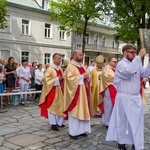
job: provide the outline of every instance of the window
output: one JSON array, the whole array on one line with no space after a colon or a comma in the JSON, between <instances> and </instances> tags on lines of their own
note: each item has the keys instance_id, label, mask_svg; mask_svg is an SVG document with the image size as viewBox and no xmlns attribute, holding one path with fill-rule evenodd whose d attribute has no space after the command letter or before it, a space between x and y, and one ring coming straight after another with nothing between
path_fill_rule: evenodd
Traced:
<instances>
[{"instance_id":1,"label":"window","mask_svg":"<svg viewBox=\"0 0 150 150\"><path fill-rule=\"evenodd\" d=\"M51 25L52 24L45 23L45 37L48 38L52 38Z\"/></svg>"},{"instance_id":2,"label":"window","mask_svg":"<svg viewBox=\"0 0 150 150\"><path fill-rule=\"evenodd\" d=\"M112 47L115 48L115 41L112 42Z\"/></svg>"},{"instance_id":3,"label":"window","mask_svg":"<svg viewBox=\"0 0 150 150\"><path fill-rule=\"evenodd\" d=\"M62 53L62 64L63 64L65 57L64 53L63 55Z\"/></svg>"},{"instance_id":4,"label":"window","mask_svg":"<svg viewBox=\"0 0 150 150\"><path fill-rule=\"evenodd\" d=\"M66 32L64 30L60 30L59 35L59 39L62 40L66 40Z\"/></svg>"},{"instance_id":5,"label":"window","mask_svg":"<svg viewBox=\"0 0 150 150\"><path fill-rule=\"evenodd\" d=\"M49 8L49 3L45 0L43 0L42 3L42 8L44 8L44 10L48 10Z\"/></svg>"},{"instance_id":6,"label":"window","mask_svg":"<svg viewBox=\"0 0 150 150\"><path fill-rule=\"evenodd\" d=\"M98 38L99 38L97 34L94 34L94 49L97 49L98 42Z\"/></svg>"},{"instance_id":7,"label":"window","mask_svg":"<svg viewBox=\"0 0 150 150\"><path fill-rule=\"evenodd\" d=\"M29 61L29 52L22 52L21 60L25 60Z\"/></svg>"},{"instance_id":8,"label":"window","mask_svg":"<svg viewBox=\"0 0 150 150\"><path fill-rule=\"evenodd\" d=\"M44 64L45 64L49 63L50 65L51 54L47 53L45 53L44 58Z\"/></svg>"},{"instance_id":9,"label":"window","mask_svg":"<svg viewBox=\"0 0 150 150\"><path fill-rule=\"evenodd\" d=\"M82 44L76 44L76 49L78 50L82 50Z\"/></svg>"},{"instance_id":10,"label":"window","mask_svg":"<svg viewBox=\"0 0 150 150\"><path fill-rule=\"evenodd\" d=\"M22 20L22 34L25 35L30 35L30 21L28 20Z\"/></svg>"},{"instance_id":11,"label":"window","mask_svg":"<svg viewBox=\"0 0 150 150\"><path fill-rule=\"evenodd\" d=\"M86 34L85 39L85 43L88 44L89 44L89 34Z\"/></svg>"},{"instance_id":12,"label":"window","mask_svg":"<svg viewBox=\"0 0 150 150\"><path fill-rule=\"evenodd\" d=\"M105 46L106 44L106 37L104 36L102 36L102 46Z\"/></svg>"},{"instance_id":13,"label":"window","mask_svg":"<svg viewBox=\"0 0 150 150\"><path fill-rule=\"evenodd\" d=\"M11 17L12 16L8 15L6 17L6 27L4 29L0 29L0 32L4 32L9 33L11 32Z\"/></svg>"}]
</instances>

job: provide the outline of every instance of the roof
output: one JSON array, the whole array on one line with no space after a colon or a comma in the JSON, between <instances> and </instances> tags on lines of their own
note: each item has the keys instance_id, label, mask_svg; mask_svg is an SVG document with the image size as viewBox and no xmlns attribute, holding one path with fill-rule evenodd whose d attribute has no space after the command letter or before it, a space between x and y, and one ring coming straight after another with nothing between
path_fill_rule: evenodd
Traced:
<instances>
[{"instance_id":1,"label":"roof","mask_svg":"<svg viewBox=\"0 0 150 150\"><path fill-rule=\"evenodd\" d=\"M40 13L49 14L48 11L47 11L40 7L36 1L37 0L7 0L8 4L8 6L10 6L22 9L31 11Z\"/></svg>"},{"instance_id":2,"label":"roof","mask_svg":"<svg viewBox=\"0 0 150 150\"><path fill-rule=\"evenodd\" d=\"M10 6L22 9L27 10L34 12L45 14L49 15L49 12L45 10L41 7L40 7L36 1L37 0L7 0L8 2L8 6ZM101 20L97 18L95 19L95 23L92 23L92 21L90 21L91 25L98 26L103 28L110 29L114 27L115 26L114 23L110 22L110 24L108 25Z\"/></svg>"}]
</instances>

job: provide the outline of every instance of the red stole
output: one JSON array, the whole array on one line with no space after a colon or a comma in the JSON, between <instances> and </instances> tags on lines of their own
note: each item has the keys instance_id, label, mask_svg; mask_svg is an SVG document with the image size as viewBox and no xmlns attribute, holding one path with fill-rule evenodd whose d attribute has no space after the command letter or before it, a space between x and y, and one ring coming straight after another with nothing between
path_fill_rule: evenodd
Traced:
<instances>
[{"instance_id":1,"label":"red stole","mask_svg":"<svg viewBox=\"0 0 150 150\"><path fill-rule=\"evenodd\" d=\"M63 119L67 120L68 118L68 112L70 112L77 104L80 92L80 85L78 85L78 86L73 99L71 103L68 108L68 109L63 113L67 116ZM90 100L89 102L90 92L89 83L87 79L84 79L84 83L86 91L87 98L88 100L88 105L90 109ZM84 68L82 67L77 67L78 70L81 76L83 74L86 72Z\"/></svg>"},{"instance_id":2,"label":"red stole","mask_svg":"<svg viewBox=\"0 0 150 150\"><path fill-rule=\"evenodd\" d=\"M48 111L47 110L51 105L54 99L56 92L56 85L55 87L54 85L47 96L46 95L45 102L38 106L41 108L41 116L46 117L44 118L48 118ZM55 69L56 73L57 73L57 77L60 76L58 77L62 77L62 73L60 69L59 70ZM60 86L63 87L63 83L64 82L60 81ZM63 89L62 90L63 92Z\"/></svg>"},{"instance_id":3,"label":"red stole","mask_svg":"<svg viewBox=\"0 0 150 150\"><path fill-rule=\"evenodd\" d=\"M112 85L109 85L108 88L110 95L110 97L112 104L113 107L115 103L115 100L117 92L116 88ZM101 111L101 114L105 113L104 112L104 102L103 102L98 106ZM104 91L99 94L104 98ZM113 68L112 70L115 72L115 71Z\"/></svg>"}]
</instances>

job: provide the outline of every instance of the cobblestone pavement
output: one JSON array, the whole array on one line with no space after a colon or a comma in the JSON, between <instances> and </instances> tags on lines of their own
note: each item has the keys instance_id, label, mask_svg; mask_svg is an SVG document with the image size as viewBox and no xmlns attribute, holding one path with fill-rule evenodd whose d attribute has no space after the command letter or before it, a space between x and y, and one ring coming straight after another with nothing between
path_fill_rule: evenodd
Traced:
<instances>
[{"instance_id":1,"label":"cobblestone pavement","mask_svg":"<svg viewBox=\"0 0 150 150\"><path fill-rule=\"evenodd\" d=\"M68 128L66 125L64 128L60 128L60 132L55 132L50 129L50 125L48 124L48 120L41 117L40 118L39 112L39 108L38 110L37 104L31 101L30 103L25 106L17 106L5 107L5 111L7 108L8 112L0 113L0 150L86 150L117 150L116 142L106 142L105 139L106 134L107 130L102 124L102 122L101 118L92 118L91 122L92 132L91 134L88 134L88 137L82 137L77 140L73 140L69 138L68 133ZM146 150L150 150L150 115L149 111L150 107L150 101L149 104L145 106L145 148ZM128 146L128 150L132 149L130 148L132 147Z\"/></svg>"}]
</instances>

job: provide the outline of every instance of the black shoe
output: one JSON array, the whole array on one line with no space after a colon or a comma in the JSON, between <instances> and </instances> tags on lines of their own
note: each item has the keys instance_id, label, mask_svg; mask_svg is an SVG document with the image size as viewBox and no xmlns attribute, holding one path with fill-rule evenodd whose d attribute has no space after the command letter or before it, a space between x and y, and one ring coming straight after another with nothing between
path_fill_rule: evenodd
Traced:
<instances>
[{"instance_id":1,"label":"black shoe","mask_svg":"<svg viewBox=\"0 0 150 150\"><path fill-rule=\"evenodd\" d=\"M108 129L109 126L106 125L105 127Z\"/></svg>"},{"instance_id":2,"label":"black shoe","mask_svg":"<svg viewBox=\"0 0 150 150\"><path fill-rule=\"evenodd\" d=\"M59 131L59 130L56 125L52 125L51 128L53 131Z\"/></svg>"},{"instance_id":3,"label":"black shoe","mask_svg":"<svg viewBox=\"0 0 150 150\"><path fill-rule=\"evenodd\" d=\"M88 135L85 133L81 134L79 136L87 137Z\"/></svg>"},{"instance_id":4,"label":"black shoe","mask_svg":"<svg viewBox=\"0 0 150 150\"><path fill-rule=\"evenodd\" d=\"M78 138L78 136L73 136L69 135L70 137L71 138L75 140L79 139Z\"/></svg>"},{"instance_id":5,"label":"black shoe","mask_svg":"<svg viewBox=\"0 0 150 150\"><path fill-rule=\"evenodd\" d=\"M62 126L56 125L59 127L65 127L65 125L60 125Z\"/></svg>"},{"instance_id":6,"label":"black shoe","mask_svg":"<svg viewBox=\"0 0 150 150\"><path fill-rule=\"evenodd\" d=\"M135 146L133 144L131 150L135 150Z\"/></svg>"},{"instance_id":7,"label":"black shoe","mask_svg":"<svg viewBox=\"0 0 150 150\"><path fill-rule=\"evenodd\" d=\"M125 146L125 144L118 144L118 150L127 150Z\"/></svg>"}]
</instances>

